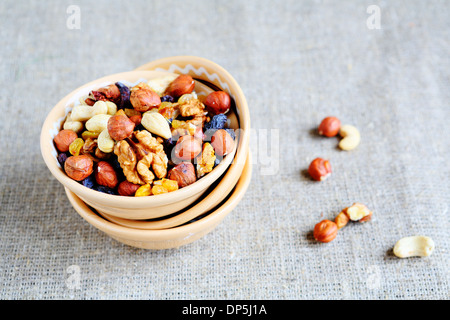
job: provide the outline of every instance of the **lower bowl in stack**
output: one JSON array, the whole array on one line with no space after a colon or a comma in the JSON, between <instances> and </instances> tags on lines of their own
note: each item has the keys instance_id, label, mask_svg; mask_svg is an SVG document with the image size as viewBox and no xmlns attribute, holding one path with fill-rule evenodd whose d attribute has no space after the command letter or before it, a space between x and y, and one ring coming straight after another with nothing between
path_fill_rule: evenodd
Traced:
<instances>
[{"instance_id":1,"label":"lower bowl in stack","mask_svg":"<svg viewBox=\"0 0 450 320\"><path fill-rule=\"evenodd\" d=\"M205 215L198 220L185 222L181 221L182 225L177 225L166 229L148 230L139 226L139 224L145 225L147 221L134 221L131 226L127 226L112 222L103 217L98 214L71 191L66 188L65 190L68 198L74 208L80 216L84 218L87 222L99 230L105 233L115 240L130 246L147 249L163 249L176 248L190 243L201 238L213 230L239 203L243 197L248 187L251 180L252 164L251 158L249 154L241 176L237 183L226 200L208 212L204 212Z\"/></svg>"}]
</instances>

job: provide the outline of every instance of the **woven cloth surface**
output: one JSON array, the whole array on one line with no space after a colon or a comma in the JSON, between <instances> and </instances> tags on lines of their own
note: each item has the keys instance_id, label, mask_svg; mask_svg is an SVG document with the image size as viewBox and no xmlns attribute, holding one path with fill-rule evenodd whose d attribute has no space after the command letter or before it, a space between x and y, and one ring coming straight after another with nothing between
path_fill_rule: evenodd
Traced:
<instances>
[{"instance_id":1,"label":"woven cloth surface","mask_svg":"<svg viewBox=\"0 0 450 320\"><path fill-rule=\"evenodd\" d=\"M4 0L0 2L0 133L2 144L0 155L0 299L449 299L449 286L450 120L449 1L443 1L210 1L92 1L78 0L26 1ZM63 96L85 83L105 75L131 70L152 60L174 55L196 55L212 60L227 69L236 79L245 93L252 117L254 164L252 182L245 196L233 212L211 233L191 244L175 249L156 251L138 249L121 244L91 226L77 214L68 201L61 184L50 174L40 154L39 135L45 116ZM373 220L365 224L353 224L341 230L333 242L326 244L315 243L312 233L315 224L322 219L333 219L339 211L355 202L363 202L374 212ZM344 152L337 148L338 138L320 138L314 129L329 114L361 129L362 141L356 151ZM419 234L432 237L437 245L433 255L425 258L398 259L392 253L393 246L400 237ZM314 157L330 159L333 169L333 175L323 183L312 182L305 171ZM76 5L80 14L79 26L73 25L71 5ZM380 9L379 29L370 9L370 4ZM69 284L75 269L81 281L75 286Z\"/></svg>"}]
</instances>

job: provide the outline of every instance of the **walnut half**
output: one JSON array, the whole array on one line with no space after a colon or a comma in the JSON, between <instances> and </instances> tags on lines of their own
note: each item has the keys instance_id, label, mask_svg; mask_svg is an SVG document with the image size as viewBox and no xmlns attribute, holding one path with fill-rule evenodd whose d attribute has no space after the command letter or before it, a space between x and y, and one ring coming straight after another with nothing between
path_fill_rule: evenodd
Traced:
<instances>
[{"instance_id":1,"label":"walnut half","mask_svg":"<svg viewBox=\"0 0 450 320\"><path fill-rule=\"evenodd\" d=\"M127 180L132 183L142 185L146 183L141 179L141 178L137 172L136 168L137 162L136 154L126 140L122 140L117 143L114 149L114 153L118 156L118 160L125 176Z\"/></svg>"},{"instance_id":2,"label":"walnut half","mask_svg":"<svg viewBox=\"0 0 450 320\"><path fill-rule=\"evenodd\" d=\"M145 130L133 133L133 137L139 142L136 142L132 139L128 138L117 143L114 152L118 157L119 162L126 178L129 182L142 185L145 184L151 184L155 178L155 176L160 179L165 177L167 173L167 166L168 160L162 144L147 131Z\"/></svg>"}]
</instances>

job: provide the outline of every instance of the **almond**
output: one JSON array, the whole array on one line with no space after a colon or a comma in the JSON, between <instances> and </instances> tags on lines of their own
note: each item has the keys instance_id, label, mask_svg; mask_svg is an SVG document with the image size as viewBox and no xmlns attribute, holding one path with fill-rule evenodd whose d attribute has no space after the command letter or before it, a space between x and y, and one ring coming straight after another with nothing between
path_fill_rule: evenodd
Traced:
<instances>
[{"instance_id":1,"label":"almond","mask_svg":"<svg viewBox=\"0 0 450 320\"><path fill-rule=\"evenodd\" d=\"M171 130L169 124L165 118L160 113L156 112L148 111L143 114L141 121L141 123L148 131L165 139L168 139L172 137Z\"/></svg>"}]
</instances>

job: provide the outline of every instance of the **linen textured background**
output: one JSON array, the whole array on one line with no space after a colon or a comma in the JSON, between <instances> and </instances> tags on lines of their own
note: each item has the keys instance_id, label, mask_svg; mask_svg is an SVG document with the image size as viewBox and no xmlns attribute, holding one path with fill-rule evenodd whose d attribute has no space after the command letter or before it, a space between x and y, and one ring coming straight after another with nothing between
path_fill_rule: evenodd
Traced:
<instances>
[{"instance_id":1,"label":"linen textured background","mask_svg":"<svg viewBox=\"0 0 450 320\"><path fill-rule=\"evenodd\" d=\"M450 77L450 6L448 1L278 1L95 1L75 0L29 1L5 0L0 2L0 79L1 142L0 163L0 299L449 299L449 241ZM131 70L152 60L175 55L196 55L212 60L227 69L240 84L247 98L252 118L254 163L252 182L242 202L214 231L192 244L175 249L160 251L141 250L120 244L88 224L71 207L60 184L51 175L41 157L39 143L41 126L48 112L65 95L82 84L105 75ZM343 229L334 241L326 245L316 243L311 235L314 225L324 218L333 219L341 209L357 201L365 204L374 212L373 221L362 225L353 224ZM363 135L361 145L351 153L337 149L337 139L319 137L314 130L323 117L337 115L343 122L357 126ZM393 246L400 237L419 234L431 236L436 244L435 253L429 258L397 259L392 253ZM312 182L305 172L311 160L318 156L331 160L333 175L323 183ZM279 160L278 168L269 171L258 143L270 139L271 133L279 136L278 147L272 150L272 160ZM380 7L380 29L368 29L366 22L370 15L365 11L370 4ZM68 29L67 24L69 5L78 5L81 14L80 29ZM80 286L75 288L67 285L72 265L80 267Z\"/></svg>"}]
</instances>

